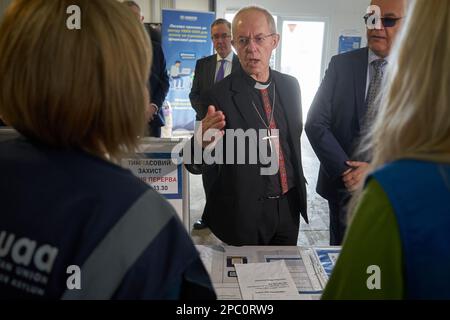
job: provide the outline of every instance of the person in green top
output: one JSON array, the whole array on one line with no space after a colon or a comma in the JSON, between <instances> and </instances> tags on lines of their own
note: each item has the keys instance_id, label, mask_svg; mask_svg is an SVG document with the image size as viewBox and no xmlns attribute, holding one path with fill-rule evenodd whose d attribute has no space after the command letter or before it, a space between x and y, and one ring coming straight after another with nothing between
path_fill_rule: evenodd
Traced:
<instances>
[{"instance_id":1,"label":"person in green top","mask_svg":"<svg viewBox=\"0 0 450 320\"><path fill-rule=\"evenodd\" d=\"M430 270L450 261L450 252L446 250L429 252L430 256L423 256L423 251L413 254L408 250L414 247L404 239L416 239L414 246L425 247L433 240L433 230L440 231L446 227L431 219L434 210L422 209L418 218L414 207L403 217L397 210L397 202L414 203L432 201L424 196L425 199L400 199L393 197L389 190L400 190L409 188L406 184L393 186L380 183L375 175L393 163L415 162L446 168L448 176L442 175L441 184L442 194L449 194L448 173L450 161L450 33L450 1L434 0L411 0L404 28L388 68L387 81L378 116L366 140L365 148L373 151L373 159L370 171L376 174L368 179L364 189L354 196L350 228L345 238L342 250L335 267L321 299L402 299L417 296L427 298L427 295L420 295L419 289L412 289L411 276L426 283L433 277L433 272L411 274L411 261L429 265ZM411 229L401 227L411 218L430 226L429 234L412 234ZM421 186L422 190L429 188L423 185L425 180L418 177L427 177L418 172L410 176L407 184ZM445 207L441 213L442 221L448 221L449 208ZM378 283L373 275L381 271L381 279ZM449 275L440 278L444 284L450 281ZM439 198L448 206L449 200L446 196Z\"/></svg>"},{"instance_id":2,"label":"person in green top","mask_svg":"<svg viewBox=\"0 0 450 320\"><path fill-rule=\"evenodd\" d=\"M398 228L393 209L385 193L377 181L371 180L362 194L350 227L346 236L342 250L331 277L322 297L324 299L401 299L404 294L404 289L402 265L402 246ZM370 290L367 285L370 275L367 268L374 265L378 266L382 272L382 290Z\"/></svg>"}]
</instances>

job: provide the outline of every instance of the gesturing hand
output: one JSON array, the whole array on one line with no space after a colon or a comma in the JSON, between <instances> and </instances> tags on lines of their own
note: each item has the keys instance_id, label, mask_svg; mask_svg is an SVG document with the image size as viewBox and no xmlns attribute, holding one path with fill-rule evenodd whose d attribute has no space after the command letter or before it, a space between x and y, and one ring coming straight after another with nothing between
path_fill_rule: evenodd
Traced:
<instances>
[{"instance_id":1,"label":"gesturing hand","mask_svg":"<svg viewBox=\"0 0 450 320\"><path fill-rule=\"evenodd\" d=\"M224 130L223 129L226 125L224 112L220 111L216 111L216 107L212 105L208 107L208 111L205 117L202 121L202 130L198 131L199 135L201 132L201 137L197 135L197 142L202 145L203 149L209 146L213 147L217 142L224 134Z\"/></svg>"}]
</instances>

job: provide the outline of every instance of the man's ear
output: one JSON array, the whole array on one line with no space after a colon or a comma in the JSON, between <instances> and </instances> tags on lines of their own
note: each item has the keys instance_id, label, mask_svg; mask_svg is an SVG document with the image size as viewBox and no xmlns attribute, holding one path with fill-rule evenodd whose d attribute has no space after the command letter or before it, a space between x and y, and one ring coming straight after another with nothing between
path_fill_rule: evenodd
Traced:
<instances>
[{"instance_id":1,"label":"man's ear","mask_svg":"<svg viewBox=\"0 0 450 320\"><path fill-rule=\"evenodd\" d=\"M273 45L274 49L277 48L280 41L280 36L279 34L275 34L273 37L274 41Z\"/></svg>"}]
</instances>

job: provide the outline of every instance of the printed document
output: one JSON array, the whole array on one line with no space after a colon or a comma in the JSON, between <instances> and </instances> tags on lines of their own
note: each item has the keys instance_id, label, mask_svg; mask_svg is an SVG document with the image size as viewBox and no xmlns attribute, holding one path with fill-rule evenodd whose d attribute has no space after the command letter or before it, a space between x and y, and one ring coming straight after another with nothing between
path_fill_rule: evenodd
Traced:
<instances>
[{"instance_id":1,"label":"printed document","mask_svg":"<svg viewBox=\"0 0 450 320\"><path fill-rule=\"evenodd\" d=\"M237 264L234 265L237 274L239 286L244 300L299 300L300 296L297 288L284 260L274 261L276 262L264 263L259 263Z\"/></svg>"}]
</instances>

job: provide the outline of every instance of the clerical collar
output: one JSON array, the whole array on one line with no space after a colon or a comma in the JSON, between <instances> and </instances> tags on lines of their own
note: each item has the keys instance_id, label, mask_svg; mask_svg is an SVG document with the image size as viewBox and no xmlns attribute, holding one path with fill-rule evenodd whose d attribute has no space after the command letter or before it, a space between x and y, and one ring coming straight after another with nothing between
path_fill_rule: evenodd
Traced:
<instances>
[{"instance_id":1,"label":"clerical collar","mask_svg":"<svg viewBox=\"0 0 450 320\"><path fill-rule=\"evenodd\" d=\"M263 90L267 89L270 85L271 83L270 81L266 84L261 83L257 81L256 80L254 87L254 88L259 90Z\"/></svg>"},{"instance_id":2,"label":"clerical collar","mask_svg":"<svg viewBox=\"0 0 450 320\"><path fill-rule=\"evenodd\" d=\"M257 81L242 70L242 71L245 75L246 81L249 85L249 86L258 90L261 90L269 88L272 83L272 71L273 70L269 69L269 77L268 81L264 82L261 82Z\"/></svg>"}]
</instances>

